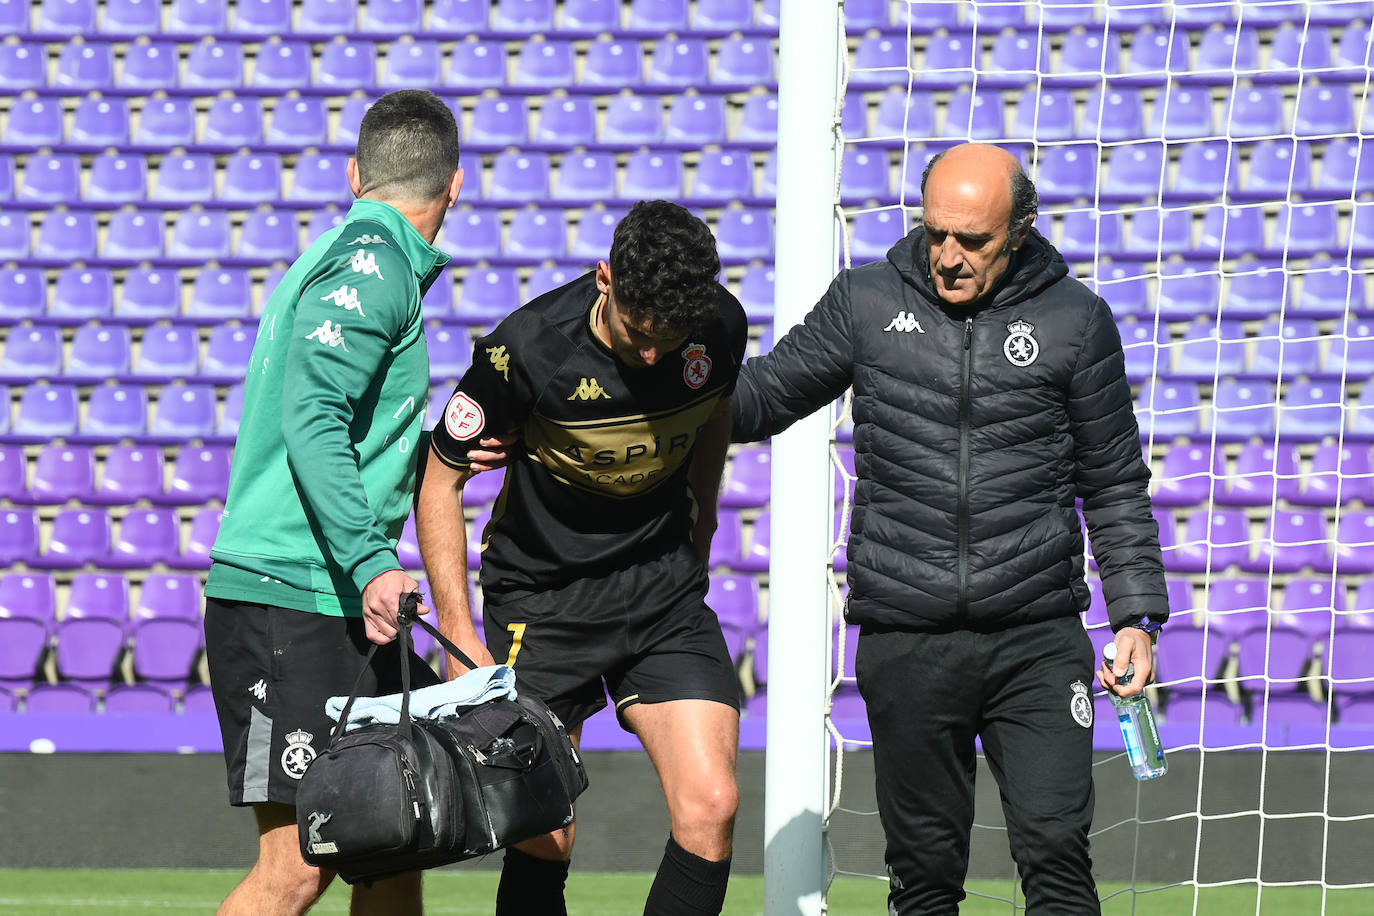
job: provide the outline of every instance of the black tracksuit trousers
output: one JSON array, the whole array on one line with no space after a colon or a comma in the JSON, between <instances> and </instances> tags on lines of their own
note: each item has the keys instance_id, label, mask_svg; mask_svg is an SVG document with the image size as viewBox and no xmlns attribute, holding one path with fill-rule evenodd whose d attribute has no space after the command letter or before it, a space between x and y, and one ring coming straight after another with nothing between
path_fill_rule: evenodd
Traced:
<instances>
[{"instance_id":1,"label":"black tracksuit trousers","mask_svg":"<svg viewBox=\"0 0 1374 916\"><path fill-rule=\"evenodd\" d=\"M965 631L938 633L861 629L855 671L873 735L878 809L887 840L886 857L891 881L890 912L899 916L955 916L964 893L974 809L975 737L980 735L986 758L999 785L1011 850L1021 876L1028 916L1098 916L1100 909L1091 869L1088 834L1093 812L1092 729L1080 723L1085 716L1081 699L1074 715L1075 682L1092 692L1097 656L1077 616L985 633Z\"/></svg>"}]
</instances>

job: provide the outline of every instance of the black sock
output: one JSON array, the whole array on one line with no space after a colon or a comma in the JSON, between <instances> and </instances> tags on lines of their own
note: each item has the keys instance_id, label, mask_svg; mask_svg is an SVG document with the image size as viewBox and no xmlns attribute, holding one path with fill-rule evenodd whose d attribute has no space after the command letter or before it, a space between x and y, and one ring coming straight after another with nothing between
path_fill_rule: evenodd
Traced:
<instances>
[{"instance_id":1,"label":"black sock","mask_svg":"<svg viewBox=\"0 0 1374 916\"><path fill-rule=\"evenodd\" d=\"M719 916L723 906L731 864L730 856L720 861L709 861L686 851L670 835L659 867L645 905L644 916Z\"/></svg>"},{"instance_id":2,"label":"black sock","mask_svg":"<svg viewBox=\"0 0 1374 916\"><path fill-rule=\"evenodd\" d=\"M495 916L567 916L564 890L570 862L540 859L513 848L507 848L497 894Z\"/></svg>"}]
</instances>

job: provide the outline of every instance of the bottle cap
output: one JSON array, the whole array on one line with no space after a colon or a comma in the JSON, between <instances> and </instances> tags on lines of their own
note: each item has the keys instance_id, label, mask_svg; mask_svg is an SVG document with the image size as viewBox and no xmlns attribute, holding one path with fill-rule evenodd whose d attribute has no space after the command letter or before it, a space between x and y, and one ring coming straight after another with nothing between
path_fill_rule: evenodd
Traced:
<instances>
[{"instance_id":1,"label":"bottle cap","mask_svg":"<svg viewBox=\"0 0 1374 916\"><path fill-rule=\"evenodd\" d=\"M1113 642L1109 642L1103 646L1102 653L1104 659L1108 662L1114 662L1117 655L1117 645Z\"/></svg>"}]
</instances>

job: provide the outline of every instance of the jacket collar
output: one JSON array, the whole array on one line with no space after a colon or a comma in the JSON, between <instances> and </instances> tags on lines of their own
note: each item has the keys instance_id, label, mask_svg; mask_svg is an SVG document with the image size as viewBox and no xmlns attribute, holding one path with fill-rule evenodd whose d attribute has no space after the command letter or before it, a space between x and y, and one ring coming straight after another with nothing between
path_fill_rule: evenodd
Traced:
<instances>
[{"instance_id":1,"label":"jacket collar","mask_svg":"<svg viewBox=\"0 0 1374 916\"><path fill-rule=\"evenodd\" d=\"M1013 304L1034 297L1068 274L1068 268L1061 255L1037 230L1032 229L1004 275L989 294L971 307L973 312ZM923 224L918 222L912 231L888 251L888 260L899 272L906 282L932 303L943 308L945 304L936 291L930 277L929 254L925 242ZM959 308L959 315L968 314L969 306Z\"/></svg>"},{"instance_id":2,"label":"jacket collar","mask_svg":"<svg viewBox=\"0 0 1374 916\"><path fill-rule=\"evenodd\" d=\"M426 291L451 260L450 255L436 248L425 240L408 220L394 207L384 202L370 199L356 199L348 212L345 222L360 219L370 220L381 223L389 231L408 260L422 292Z\"/></svg>"}]
</instances>

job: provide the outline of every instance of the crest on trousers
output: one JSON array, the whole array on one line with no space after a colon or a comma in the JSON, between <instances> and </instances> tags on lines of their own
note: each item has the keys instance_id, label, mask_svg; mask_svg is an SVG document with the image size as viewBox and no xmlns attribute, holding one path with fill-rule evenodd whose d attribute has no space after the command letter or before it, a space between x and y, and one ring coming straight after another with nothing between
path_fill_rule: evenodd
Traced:
<instances>
[{"instance_id":1,"label":"crest on trousers","mask_svg":"<svg viewBox=\"0 0 1374 916\"><path fill-rule=\"evenodd\" d=\"M1080 681L1075 681L1070 686L1072 693L1070 700L1070 711L1075 722L1085 729L1090 729L1093 724L1094 711L1088 688Z\"/></svg>"},{"instance_id":2,"label":"crest on trousers","mask_svg":"<svg viewBox=\"0 0 1374 916\"><path fill-rule=\"evenodd\" d=\"M1039 346L1032 334L1034 326L1023 320L1017 319L1007 325L1009 333L1003 344L1004 354L1010 363L1019 367L1031 366L1038 356Z\"/></svg>"},{"instance_id":3,"label":"crest on trousers","mask_svg":"<svg viewBox=\"0 0 1374 916\"><path fill-rule=\"evenodd\" d=\"M281 765L284 771L289 777L299 780L316 757L316 753L310 743L314 735L300 730L295 730L285 735L287 745L281 757Z\"/></svg>"}]
</instances>

